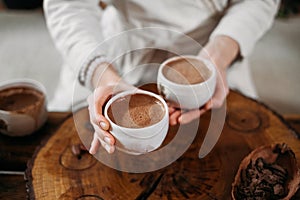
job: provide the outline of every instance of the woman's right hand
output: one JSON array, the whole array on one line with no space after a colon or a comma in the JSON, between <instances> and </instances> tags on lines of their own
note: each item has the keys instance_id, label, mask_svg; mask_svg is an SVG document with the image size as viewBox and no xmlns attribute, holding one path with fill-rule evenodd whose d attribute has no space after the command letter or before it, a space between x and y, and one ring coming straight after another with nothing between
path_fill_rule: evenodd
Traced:
<instances>
[{"instance_id":1,"label":"woman's right hand","mask_svg":"<svg viewBox=\"0 0 300 200\"><path fill-rule=\"evenodd\" d=\"M115 149L115 138L111 135L109 131L110 127L109 121L105 118L103 112L105 104L110 98L113 95L117 93L125 90L134 89L135 87L124 82L119 76L116 72L111 64L107 63L101 63L94 73L92 81L95 88L92 94L87 98L90 121L94 129L94 134L89 151L92 154L96 154L100 146L100 145L109 153L113 153Z\"/></svg>"},{"instance_id":2,"label":"woman's right hand","mask_svg":"<svg viewBox=\"0 0 300 200\"><path fill-rule=\"evenodd\" d=\"M114 87L115 86L101 86L97 88L96 88L93 93L89 96L87 100L88 102L88 107L90 119L90 121L94 129L94 134L92 142L89 151L91 154L95 154L98 150L100 145L109 153L113 153L115 148L114 146L115 142L114 138L109 132L110 125L108 121L104 116L102 111L103 111L104 104L106 103L112 94Z\"/></svg>"}]
</instances>

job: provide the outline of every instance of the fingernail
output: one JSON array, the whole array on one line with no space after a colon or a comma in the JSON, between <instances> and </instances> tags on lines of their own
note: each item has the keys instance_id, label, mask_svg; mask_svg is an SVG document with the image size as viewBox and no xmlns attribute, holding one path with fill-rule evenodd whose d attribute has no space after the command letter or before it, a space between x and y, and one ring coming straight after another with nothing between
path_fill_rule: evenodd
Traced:
<instances>
[{"instance_id":1,"label":"fingernail","mask_svg":"<svg viewBox=\"0 0 300 200\"><path fill-rule=\"evenodd\" d=\"M90 148L89 153L93 155L93 154L97 153L95 151L94 152L92 148Z\"/></svg>"},{"instance_id":2,"label":"fingernail","mask_svg":"<svg viewBox=\"0 0 300 200\"><path fill-rule=\"evenodd\" d=\"M106 123L104 122L100 122L100 125L102 129L106 129Z\"/></svg>"},{"instance_id":3,"label":"fingernail","mask_svg":"<svg viewBox=\"0 0 300 200\"><path fill-rule=\"evenodd\" d=\"M104 137L104 141L109 144L111 144L111 139L108 137Z\"/></svg>"},{"instance_id":4,"label":"fingernail","mask_svg":"<svg viewBox=\"0 0 300 200\"><path fill-rule=\"evenodd\" d=\"M178 119L178 122L181 123L183 119L183 117L181 115Z\"/></svg>"},{"instance_id":5,"label":"fingernail","mask_svg":"<svg viewBox=\"0 0 300 200\"><path fill-rule=\"evenodd\" d=\"M108 153L110 153L111 149L110 145L106 144L104 144L104 147Z\"/></svg>"},{"instance_id":6,"label":"fingernail","mask_svg":"<svg viewBox=\"0 0 300 200\"><path fill-rule=\"evenodd\" d=\"M113 153L115 150L115 146L111 146L110 152L111 151L110 153Z\"/></svg>"}]
</instances>

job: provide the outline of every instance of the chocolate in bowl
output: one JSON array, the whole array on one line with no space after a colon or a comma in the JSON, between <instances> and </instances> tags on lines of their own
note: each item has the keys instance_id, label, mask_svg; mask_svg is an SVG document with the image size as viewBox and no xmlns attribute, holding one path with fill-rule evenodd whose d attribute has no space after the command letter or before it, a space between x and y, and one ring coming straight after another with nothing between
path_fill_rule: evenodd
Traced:
<instances>
[{"instance_id":1,"label":"chocolate in bowl","mask_svg":"<svg viewBox=\"0 0 300 200\"><path fill-rule=\"evenodd\" d=\"M298 191L300 180L300 173L294 153L286 144L273 144L275 145L263 146L254 150L247 156L243 160L240 165L233 184L232 185L232 200L246 199L250 200L263 199L289 199Z\"/></svg>"},{"instance_id":2,"label":"chocolate in bowl","mask_svg":"<svg viewBox=\"0 0 300 200\"><path fill-rule=\"evenodd\" d=\"M45 101L45 98L41 92L31 89L33 88L21 87L12 87L14 88L10 88L0 91L0 110L2 110L10 112L21 113L25 113L29 111L31 115L35 115L34 114L33 110L39 109L40 105Z\"/></svg>"},{"instance_id":3,"label":"chocolate in bowl","mask_svg":"<svg viewBox=\"0 0 300 200\"><path fill-rule=\"evenodd\" d=\"M47 117L46 100L46 96L45 89L42 84L36 81L28 79L19 79L15 80L12 80L0 83L0 132L7 135L12 136L22 136L27 135L32 133L41 127L45 122Z\"/></svg>"}]
</instances>

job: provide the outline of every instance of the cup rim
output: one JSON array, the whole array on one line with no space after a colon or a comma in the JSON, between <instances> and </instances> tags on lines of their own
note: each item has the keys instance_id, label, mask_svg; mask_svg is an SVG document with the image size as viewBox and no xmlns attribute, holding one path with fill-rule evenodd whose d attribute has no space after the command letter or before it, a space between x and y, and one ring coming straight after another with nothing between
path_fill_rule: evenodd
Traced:
<instances>
[{"instance_id":1,"label":"cup rim","mask_svg":"<svg viewBox=\"0 0 300 200\"><path fill-rule=\"evenodd\" d=\"M46 95L46 89L44 85L38 81L33 79L27 78L16 78L18 79L14 79L2 81L0 83L0 91L11 87L17 84L17 85L22 84L28 84L24 86L33 87L33 89L39 90L41 92L45 95Z\"/></svg>"},{"instance_id":2,"label":"cup rim","mask_svg":"<svg viewBox=\"0 0 300 200\"><path fill-rule=\"evenodd\" d=\"M216 70L215 67L212 62L207 59L203 58L199 56L189 55L182 55L180 56L175 56L170 58L166 60L162 63L161 64L159 68L158 75L160 75L161 78L171 86L186 88L188 88L192 87L192 88L201 86L206 84L214 79L215 79L216 74ZM182 84L176 83L167 79L163 73L163 69L166 65L168 63L174 61L178 59L184 59L182 58L187 58L199 60L199 61L203 62L212 73L208 79L202 82L193 84Z\"/></svg>"},{"instance_id":3,"label":"cup rim","mask_svg":"<svg viewBox=\"0 0 300 200\"><path fill-rule=\"evenodd\" d=\"M47 98L46 89L44 85L38 81L34 80L35 79L23 78L16 78L18 79L14 79L2 81L0 83L0 92L7 89L14 87L18 87L22 86L32 88L30 89L36 90L42 93L43 97L44 95L45 102L47 102ZM12 112L0 109L0 112L4 114L9 114ZM21 114L19 113L14 113L17 114Z\"/></svg>"},{"instance_id":4,"label":"cup rim","mask_svg":"<svg viewBox=\"0 0 300 200\"><path fill-rule=\"evenodd\" d=\"M138 130L141 131L153 128L154 127L161 123L163 123L165 117L168 117L168 107L166 103L162 97L152 92L147 91L139 89L135 89L131 90L128 90L118 93L111 98L106 104L104 111L104 115L105 117L110 123L124 131L122 131L124 134L129 135L125 131L136 130L134 131ZM109 117L107 113L108 111L109 106L116 100L121 97L128 95L132 95L130 94L144 94L155 97L157 99L163 104L165 111L165 113L162 119L158 122L149 126L138 128L130 128L121 126L113 122ZM149 138L147 137L138 137L141 138ZM130 135L131 137L133 136L131 135Z\"/></svg>"}]
</instances>

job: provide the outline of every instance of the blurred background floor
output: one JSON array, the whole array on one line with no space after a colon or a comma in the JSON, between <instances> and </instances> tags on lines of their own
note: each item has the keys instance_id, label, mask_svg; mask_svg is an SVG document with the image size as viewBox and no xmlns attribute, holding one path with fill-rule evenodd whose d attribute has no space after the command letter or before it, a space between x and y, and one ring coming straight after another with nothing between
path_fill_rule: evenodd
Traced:
<instances>
[{"instance_id":1,"label":"blurred background floor","mask_svg":"<svg viewBox=\"0 0 300 200\"><path fill-rule=\"evenodd\" d=\"M261 100L281 114L300 114L300 53L300 16L288 19L277 19L273 27L259 42L250 58L251 68L255 84ZM47 90L49 99L51 99L57 84L61 62L61 57L56 50L47 30L43 16L40 11L29 12L21 11L0 11L0 81L8 80L14 78L23 78L23 77L35 79L44 84Z\"/></svg>"},{"instance_id":2,"label":"blurred background floor","mask_svg":"<svg viewBox=\"0 0 300 200\"><path fill-rule=\"evenodd\" d=\"M57 51L48 32L42 12L31 12L17 11L12 12L0 12L0 67L1 71L0 76L0 81L7 80L14 78L31 78L43 83L47 90L48 96L48 100L52 98L55 89L57 85L60 68L62 62L61 57Z\"/></svg>"}]
</instances>

